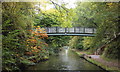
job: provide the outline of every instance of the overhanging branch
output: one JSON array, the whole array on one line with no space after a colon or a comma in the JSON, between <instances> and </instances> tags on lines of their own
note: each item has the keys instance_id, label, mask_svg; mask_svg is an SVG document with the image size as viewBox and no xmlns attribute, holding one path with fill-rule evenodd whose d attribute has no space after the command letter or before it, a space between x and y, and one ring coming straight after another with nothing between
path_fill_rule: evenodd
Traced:
<instances>
[{"instance_id":1,"label":"overhanging branch","mask_svg":"<svg viewBox=\"0 0 120 72\"><path fill-rule=\"evenodd\" d=\"M49 1L54 5L56 9L58 9L57 6L60 8L63 8L68 14L68 12L67 8L64 7L58 4L51 0ZM61 11L60 10L60 12L61 12Z\"/></svg>"}]
</instances>

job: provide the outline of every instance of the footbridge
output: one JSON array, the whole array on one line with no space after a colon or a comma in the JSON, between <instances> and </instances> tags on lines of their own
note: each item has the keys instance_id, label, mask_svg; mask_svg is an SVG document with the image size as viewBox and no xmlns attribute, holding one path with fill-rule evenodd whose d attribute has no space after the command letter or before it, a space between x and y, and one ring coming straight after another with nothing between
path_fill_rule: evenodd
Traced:
<instances>
[{"instance_id":1,"label":"footbridge","mask_svg":"<svg viewBox=\"0 0 120 72\"><path fill-rule=\"evenodd\" d=\"M96 30L95 28L79 27L66 28L58 27L44 27L45 30L48 36L60 36L58 35L63 36L95 36Z\"/></svg>"}]
</instances>

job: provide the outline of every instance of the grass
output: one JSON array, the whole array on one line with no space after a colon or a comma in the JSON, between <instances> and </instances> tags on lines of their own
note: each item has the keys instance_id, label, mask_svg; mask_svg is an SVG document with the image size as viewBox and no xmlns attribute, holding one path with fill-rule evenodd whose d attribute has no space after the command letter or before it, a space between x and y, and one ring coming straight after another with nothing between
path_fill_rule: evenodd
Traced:
<instances>
[{"instance_id":1,"label":"grass","mask_svg":"<svg viewBox=\"0 0 120 72\"><path fill-rule=\"evenodd\" d=\"M102 58L107 61L110 61L115 62L120 61L118 59L114 59L106 58L106 57L102 55L101 58Z\"/></svg>"},{"instance_id":2,"label":"grass","mask_svg":"<svg viewBox=\"0 0 120 72\"><path fill-rule=\"evenodd\" d=\"M110 72L120 72L120 70L117 68L113 67L109 67L103 64L102 64L99 62L89 58L86 58L88 61L104 69Z\"/></svg>"}]
</instances>

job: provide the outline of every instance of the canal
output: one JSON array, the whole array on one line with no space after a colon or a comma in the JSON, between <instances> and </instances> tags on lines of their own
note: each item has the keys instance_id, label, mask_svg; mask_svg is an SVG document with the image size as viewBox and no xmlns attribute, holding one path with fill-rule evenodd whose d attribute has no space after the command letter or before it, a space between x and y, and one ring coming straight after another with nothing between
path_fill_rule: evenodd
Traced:
<instances>
[{"instance_id":1,"label":"canal","mask_svg":"<svg viewBox=\"0 0 120 72\"><path fill-rule=\"evenodd\" d=\"M98 71L103 72L107 72L98 67L92 64L81 58L74 52L68 49L63 49L59 54L59 56L50 56L50 59L46 61L38 63L38 64L34 66L30 66L27 70L76 70L80 72L79 70L93 70L95 72L95 71L98 72Z\"/></svg>"}]
</instances>

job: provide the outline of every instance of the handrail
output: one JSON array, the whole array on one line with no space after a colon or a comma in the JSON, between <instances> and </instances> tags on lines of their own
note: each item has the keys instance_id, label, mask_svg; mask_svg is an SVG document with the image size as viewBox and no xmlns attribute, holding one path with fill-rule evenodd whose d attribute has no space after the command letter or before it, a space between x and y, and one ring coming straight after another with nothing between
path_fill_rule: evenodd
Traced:
<instances>
[{"instance_id":1,"label":"handrail","mask_svg":"<svg viewBox=\"0 0 120 72\"><path fill-rule=\"evenodd\" d=\"M72 34L81 33L90 33L91 34L96 33L96 29L94 28L80 27L75 27L69 28L55 27L44 27L46 31L46 33L50 34L51 33L74 33Z\"/></svg>"}]
</instances>

